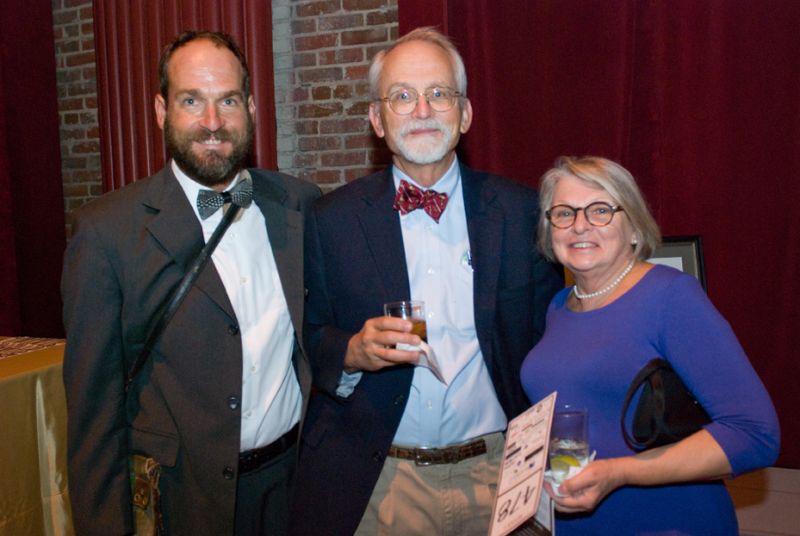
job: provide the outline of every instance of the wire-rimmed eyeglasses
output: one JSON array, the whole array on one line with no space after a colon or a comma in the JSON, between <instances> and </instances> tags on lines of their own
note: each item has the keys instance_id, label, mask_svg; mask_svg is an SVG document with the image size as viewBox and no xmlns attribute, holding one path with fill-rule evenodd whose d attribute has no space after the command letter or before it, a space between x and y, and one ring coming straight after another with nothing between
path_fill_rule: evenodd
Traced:
<instances>
[{"instance_id":1,"label":"wire-rimmed eyeglasses","mask_svg":"<svg viewBox=\"0 0 800 536\"><path fill-rule=\"evenodd\" d=\"M610 225L615 213L625 210L620 205L614 206L604 202L595 202L583 207L574 207L563 204L555 205L545 212L548 221L555 227L561 229L565 229L571 227L575 222L578 212L583 211L585 219L593 226L600 227Z\"/></svg>"},{"instance_id":2,"label":"wire-rimmed eyeglasses","mask_svg":"<svg viewBox=\"0 0 800 536\"><path fill-rule=\"evenodd\" d=\"M407 115L413 112L417 105L420 95L418 91L412 88L401 88L391 92L387 97L376 99L387 103L393 112L399 115ZM451 88L443 87L432 87L427 89L422 93L431 109L437 112L446 112L453 108L457 99L463 95L461 93Z\"/></svg>"}]
</instances>

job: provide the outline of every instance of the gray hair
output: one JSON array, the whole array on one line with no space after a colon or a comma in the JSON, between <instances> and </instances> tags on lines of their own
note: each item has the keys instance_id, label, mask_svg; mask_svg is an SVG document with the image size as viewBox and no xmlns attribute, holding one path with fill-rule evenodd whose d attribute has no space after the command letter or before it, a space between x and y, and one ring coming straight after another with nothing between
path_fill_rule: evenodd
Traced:
<instances>
[{"instance_id":1,"label":"gray hair","mask_svg":"<svg viewBox=\"0 0 800 536\"><path fill-rule=\"evenodd\" d=\"M462 96L466 97L467 85L467 80L465 68L462 57L450 39L433 27L419 27L401 37L389 47L378 52L373 58L370 65L368 77L372 99L380 99L379 84L386 56L399 45L413 41L424 41L440 47L449 55L451 62L456 83L456 89Z\"/></svg>"},{"instance_id":2,"label":"gray hair","mask_svg":"<svg viewBox=\"0 0 800 536\"><path fill-rule=\"evenodd\" d=\"M623 208L637 236L637 241L634 248L635 259L642 261L651 257L655 249L661 243L661 235L658 226L650 212L633 176L622 166L610 160L600 157L586 156L581 158L562 156L557 159L553 167L542 176L540 184L540 215L537 232L537 238L540 251L550 261L556 261L552 246L551 225L544 213L551 208L555 189L559 179L569 176L575 177L591 186L603 189Z\"/></svg>"}]
</instances>

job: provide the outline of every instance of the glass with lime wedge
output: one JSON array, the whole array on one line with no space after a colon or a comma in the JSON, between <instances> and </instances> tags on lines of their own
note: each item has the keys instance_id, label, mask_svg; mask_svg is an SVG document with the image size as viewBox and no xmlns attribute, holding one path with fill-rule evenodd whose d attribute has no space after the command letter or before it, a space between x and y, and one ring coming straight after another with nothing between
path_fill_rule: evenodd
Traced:
<instances>
[{"instance_id":1,"label":"glass with lime wedge","mask_svg":"<svg viewBox=\"0 0 800 536\"><path fill-rule=\"evenodd\" d=\"M567 478L572 467L578 468L587 464L589 455L588 430L588 411L584 408L567 405L561 405L554 414L550 438L549 453L549 464L553 479L558 483Z\"/></svg>"}]
</instances>

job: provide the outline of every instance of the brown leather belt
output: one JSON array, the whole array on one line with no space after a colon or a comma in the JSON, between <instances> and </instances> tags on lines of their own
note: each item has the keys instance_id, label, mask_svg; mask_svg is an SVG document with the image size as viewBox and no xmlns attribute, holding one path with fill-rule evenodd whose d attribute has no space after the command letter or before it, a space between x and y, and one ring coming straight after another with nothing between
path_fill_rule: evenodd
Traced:
<instances>
[{"instance_id":1,"label":"brown leather belt","mask_svg":"<svg viewBox=\"0 0 800 536\"><path fill-rule=\"evenodd\" d=\"M239 456L239 474L247 473L256 469L283 453L296 443L299 429L299 425L295 425L291 430L273 442L265 446L241 452Z\"/></svg>"},{"instance_id":2,"label":"brown leather belt","mask_svg":"<svg viewBox=\"0 0 800 536\"><path fill-rule=\"evenodd\" d=\"M439 464L454 464L469 458L484 454L488 451L484 439L478 439L465 444L441 448L410 448L395 446L391 446L388 452L388 456L396 458L414 461L416 465L423 466Z\"/></svg>"}]
</instances>

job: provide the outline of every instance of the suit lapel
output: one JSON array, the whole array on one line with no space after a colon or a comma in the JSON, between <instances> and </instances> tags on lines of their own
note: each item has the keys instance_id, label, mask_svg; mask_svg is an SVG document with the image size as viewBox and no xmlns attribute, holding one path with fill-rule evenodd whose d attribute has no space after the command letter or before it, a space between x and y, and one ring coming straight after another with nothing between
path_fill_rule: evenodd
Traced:
<instances>
[{"instance_id":1,"label":"suit lapel","mask_svg":"<svg viewBox=\"0 0 800 536\"><path fill-rule=\"evenodd\" d=\"M485 177L474 174L470 169L462 165L461 170L462 184L470 245L474 274L474 309L476 330L487 365L491 371L491 347L488 343L493 327L497 290L501 261L500 256L502 245L504 218L503 213L494 206L496 191Z\"/></svg>"},{"instance_id":2,"label":"suit lapel","mask_svg":"<svg viewBox=\"0 0 800 536\"><path fill-rule=\"evenodd\" d=\"M287 208L286 203L288 195L285 189L251 171L254 188L254 201L264 216L269 240L292 321L296 332L301 341L304 298L302 252L303 236L303 216L300 211Z\"/></svg>"},{"instance_id":3,"label":"suit lapel","mask_svg":"<svg viewBox=\"0 0 800 536\"><path fill-rule=\"evenodd\" d=\"M148 225L148 230L181 269L184 274L192 261L201 250L204 244L201 226L184 193L169 167L164 167L150 184L148 194L144 204L157 213ZM209 262L198 277L194 285L202 291L231 317L235 318L234 312L213 262Z\"/></svg>"},{"instance_id":4,"label":"suit lapel","mask_svg":"<svg viewBox=\"0 0 800 536\"><path fill-rule=\"evenodd\" d=\"M410 298L410 289L401 228L398 213L392 208L395 192L390 166L382 175L380 179L369 184L362 195L363 209L358 215L362 231L366 239L372 259L381 277L383 296L383 302Z\"/></svg>"}]
</instances>

